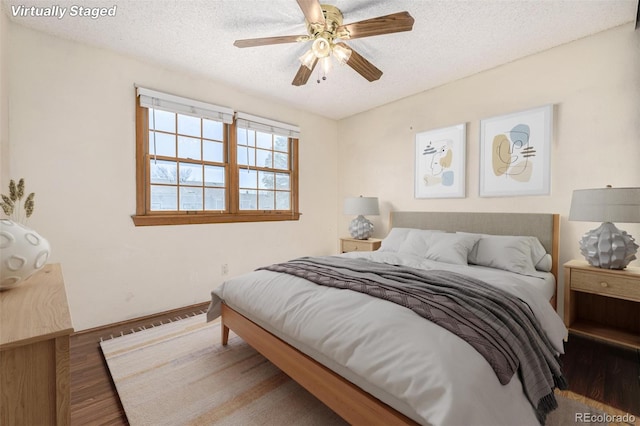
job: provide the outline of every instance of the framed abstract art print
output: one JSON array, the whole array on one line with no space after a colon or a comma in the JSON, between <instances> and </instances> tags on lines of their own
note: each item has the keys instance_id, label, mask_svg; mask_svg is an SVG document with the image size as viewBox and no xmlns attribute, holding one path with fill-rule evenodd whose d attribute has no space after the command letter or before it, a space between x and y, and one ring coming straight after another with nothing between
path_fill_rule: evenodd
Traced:
<instances>
[{"instance_id":1,"label":"framed abstract art print","mask_svg":"<svg viewBox=\"0 0 640 426\"><path fill-rule=\"evenodd\" d=\"M480 125L480 197L488 197L546 195L550 193L550 156L553 122L553 104L528 110L481 120Z\"/></svg>"},{"instance_id":2,"label":"framed abstract art print","mask_svg":"<svg viewBox=\"0 0 640 426\"><path fill-rule=\"evenodd\" d=\"M465 198L465 171L466 137L466 123L443 128L417 133L415 143L415 198Z\"/></svg>"}]
</instances>

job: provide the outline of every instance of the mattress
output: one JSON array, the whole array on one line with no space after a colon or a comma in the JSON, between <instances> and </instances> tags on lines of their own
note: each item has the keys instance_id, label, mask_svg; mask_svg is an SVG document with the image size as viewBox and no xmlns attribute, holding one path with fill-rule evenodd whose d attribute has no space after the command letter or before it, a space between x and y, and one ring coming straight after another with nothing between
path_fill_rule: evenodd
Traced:
<instances>
[{"instance_id":1,"label":"mattress","mask_svg":"<svg viewBox=\"0 0 640 426\"><path fill-rule=\"evenodd\" d=\"M454 425L468 424L481 425L538 424L534 411L523 392L521 383L516 374L507 385L501 385L487 361L464 340L401 306L360 293L315 285L301 278L265 270L260 270L231 279L212 292L212 302L208 315L210 320L219 315L219 306L222 301L263 328L295 347L392 407L421 424ZM553 295L554 282L551 274L543 273L538 276L527 276L485 267L454 265L380 252L346 253L344 257L363 257L375 261L431 269L443 269L475 276L516 296L529 305L558 353L562 353L567 330L547 300Z\"/></svg>"}]
</instances>

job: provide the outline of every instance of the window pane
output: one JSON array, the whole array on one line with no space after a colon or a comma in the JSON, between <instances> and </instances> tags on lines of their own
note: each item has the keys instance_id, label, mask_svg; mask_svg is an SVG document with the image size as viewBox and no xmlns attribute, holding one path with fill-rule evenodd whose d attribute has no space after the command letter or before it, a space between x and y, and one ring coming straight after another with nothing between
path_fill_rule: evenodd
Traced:
<instances>
[{"instance_id":1,"label":"window pane","mask_svg":"<svg viewBox=\"0 0 640 426\"><path fill-rule=\"evenodd\" d=\"M273 156L273 152L259 149L255 151L257 156L256 161L257 165L261 167L266 167L270 168L273 167L272 162Z\"/></svg>"},{"instance_id":2,"label":"window pane","mask_svg":"<svg viewBox=\"0 0 640 426\"><path fill-rule=\"evenodd\" d=\"M273 149L272 140L272 134L271 134L259 132L257 134L257 146L261 148L269 149L269 150Z\"/></svg>"},{"instance_id":3,"label":"window pane","mask_svg":"<svg viewBox=\"0 0 640 426\"><path fill-rule=\"evenodd\" d=\"M255 132L256 131L239 128L237 130L237 141L238 145L242 145L255 146Z\"/></svg>"},{"instance_id":4,"label":"window pane","mask_svg":"<svg viewBox=\"0 0 640 426\"><path fill-rule=\"evenodd\" d=\"M260 189L274 189L275 183L275 176L273 172L266 172L260 171L258 176L259 186Z\"/></svg>"},{"instance_id":5,"label":"window pane","mask_svg":"<svg viewBox=\"0 0 640 426\"><path fill-rule=\"evenodd\" d=\"M198 185L202 186L203 182L203 166L198 164L182 163L182 161L179 165L179 182L182 184Z\"/></svg>"},{"instance_id":6,"label":"window pane","mask_svg":"<svg viewBox=\"0 0 640 426\"><path fill-rule=\"evenodd\" d=\"M264 191L262 190L258 192L258 202L259 200L258 209L261 210L274 210L274 191Z\"/></svg>"},{"instance_id":7,"label":"window pane","mask_svg":"<svg viewBox=\"0 0 640 426\"><path fill-rule=\"evenodd\" d=\"M226 209L225 204L225 189L221 188L205 188L205 210L218 210L222 211Z\"/></svg>"},{"instance_id":8,"label":"window pane","mask_svg":"<svg viewBox=\"0 0 640 426\"><path fill-rule=\"evenodd\" d=\"M240 210L257 210L257 191L253 190L241 190L240 193L240 207L239 205Z\"/></svg>"},{"instance_id":9,"label":"window pane","mask_svg":"<svg viewBox=\"0 0 640 426\"><path fill-rule=\"evenodd\" d=\"M196 117L186 115L178 114L178 133L186 135L200 137L201 135L201 128L200 130L201 123L201 119Z\"/></svg>"},{"instance_id":10,"label":"window pane","mask_svg":"<svg viewBox=\"0 0 640 426\"><path fill-rule=\"evenodd\" d=\"M149 109L149 129L152 130L155 128L155 130L160 130L168 132L175 133L176 129L176 114L171 112L164 111L155 109Z\"/></svg>"},{"instance_id":11,"label":"window pane","mask_svg":"<svg viewBox=\"0 0 640 426\"><path fill-rule=\"evenodd\" d=\"M251 189L257 188L257 173L255 170L239 169L239 184L240 188L253 188Z\"/></svg>"},{"instance_id":12,"label":"window pane","mask_svg":"<svg viewBox=\"0 0 640 426\"><path fill-rule=\"evenodd\" d=\"M205 186L219 186L223 187L225 184L225 168L216 166L205 166Z\"/></svg>"},{"instance_id":13,"label":"window pane","mask_svg":"<svg viewBox=\"0 0 640 426\"><path fill-rule=\"evenodd\" d=\"M274 141L274 149L280 151L285 152L289 152L289 147L288 138L281 136L276 135Z\"/></svg>"},{"instance_id":14,"label":"window pane","mask_svg":"<svg viewBox=\"0 0 640 426\"><path fill-rule=\"evenodd\" d=\"M290 192L285 192L280 191L276 192L276 210L289 210L291 209L290 198Z\"/></svg>"},{"instance_id":15,"label":"window pane","mask_svg":"<svg viewBox=\"0 0 640 426\"><path fill-rule=\"evenodd\" d=\"M288 170L289 168L289 158L288 154L281 153L275 152L274 155L274 168L284 170Z\"/></svg>"},{"instance_id":16,"label":"window pane","mask_svg":"<svg viewBox=\"0 0 640 426\"><path fill-rule=\"evenodd\" d=\"M249 148L246 146L239 146L237 149L237 161L239 165L246 165L255 166L255 148Z\"/></svg>"},{"instance_id":17,"label":"window pane","mask_svg":"<svg viewBox=\"0 0 640 426\"><path fill-rule=\"evenodd\" d=\"M203 210L203 188L187 187L180 187L180 210L186 211L187 210Z\"/></svg>"},{"instance_id":18,"label":"window pane","mask_svg":"<svg viewBox=\"0 0 640 426\"><path fill-rule=\"evenodd\" d=\"M201 151L200 147L201 141L202 140L198 139L180 136L178 138L178 157L183 158L195 159L197 160L201 159Z\"/></svg>"},{"instance_id":19,"label":"window pane","mask_svg":"<svg viewBox=\"0 0 640 426\"><path fill-rule=\"evenodd\" d=\"M177 184L177 162L172 162L159 160L155 160L151 159L150 164L151 179L151 183Z\"/></svg>"},{"instance_id":20,"label":"window pane","mask_svg":"<svg viewBox=\"0 0 640 426\"><path fill-rule=\"evenodd\" d=\"M174 211L177 210L177 187L173 186L166 186L150 185L151 193L151 210L159 211L168 210Z\"/></svg>"},{"instance_id":21,"label":"window pane","mask_svg":"<svg viewBox=\"0 0 640 426\"><path fill-rule=\"evenodd\" d=\"M224 156L223 143L218 142L214 142L203 140L203 161L220 162L224 162Z\"/></svg>"},{"instance_id":22,"label":"window pane","mask_svg":"<svg viewBox=\"0 0 640 426\"><path fill-rule=\"evenodd\" d=\"M223 141L223 123L213 120L203 119L203 137L208 139L212 139L216 140Z\"/></svg>"},{"instance_id":23,"label":"window pane","mask_svg":"<svg viewBox=\"0 0 640 426\"><path fill-rule=\"evenodd\" d=\"M286 190L290 189L290 177L288 174L280 173L276 173L276 177L275 188L281 190Z\"/></svg>"},{"instance_id":24,"label":"window pane","mask_svg":"<svg viewBox=\"0 0 640 426\"><path fill-rule=\"evenodd\" d=\"M158 155L159 156L165 156L174 157L176 156L176 152L175 135L170 135L168 134L150 131L149 134L149 152L150 156ZM155 145L154 142L154 135L155 137Z\"/></svg>"}]
</instances>

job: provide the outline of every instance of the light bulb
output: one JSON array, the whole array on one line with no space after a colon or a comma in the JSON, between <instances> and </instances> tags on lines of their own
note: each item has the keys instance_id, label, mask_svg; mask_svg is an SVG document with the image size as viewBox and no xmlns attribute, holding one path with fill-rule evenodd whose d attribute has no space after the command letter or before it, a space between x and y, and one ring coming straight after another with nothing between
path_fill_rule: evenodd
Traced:
<instances>
[{"instance_id":1,"label":"light bulb","mask_svg":"<svg viewBox=\"0 0 640 426\"><path fill-rule=\"evenodd\" d=\"M332 61L331 56L327 56L321 59L321 64L323 71L323 72L325 75L329 73L332 69Z\"/></svg>"},{"instance_id":2,"label":"light bulb","mask_svg":"<svg viewBox=\"0 0 640 426\"><path fill-rule=\"evenodd\" d=\"M315 55L311 49L308 50L308 51L299 58L300 62L306 67L311 70L316 59Z\"/></svg>"},{"instance_id":3,"label":"light bulb","mask_svg":"<svg viewBox=\"0 0 640 426\"><path fill-rule=\"evenodd\" d=\"M318 37L313 43L311 48L313 52L317 58L323 58L329 56L331 52L331 46L328 40L322 37Z\"/></svg>"},{"instance_id":4,"label":"light bulb","mask_svg":"<svg viewBox=\"0 0 640 426\"><path fill-rule=\"evenodd\" d=\"M351 54L352 51L350 49L346 48L341 45L337 44L336 43L333 47L333 53L336 58L341 64L345 64L350 58Z\"/></svg>"}]
</instances>

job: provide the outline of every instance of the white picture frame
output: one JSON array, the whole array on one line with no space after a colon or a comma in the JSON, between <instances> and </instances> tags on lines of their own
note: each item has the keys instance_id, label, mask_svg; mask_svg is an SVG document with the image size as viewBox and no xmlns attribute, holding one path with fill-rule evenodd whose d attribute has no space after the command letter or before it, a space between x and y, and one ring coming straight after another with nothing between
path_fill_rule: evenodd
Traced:
<instances>
[{"instance_id":1,"label":"white picture frame","mask_svg":"<svg viewBox=\"0 0 640 426\"><path fill-rule=\"evenodd\" d=\"M497 197L543 195L550 195L550 166L553 125L553 105L547 105L536 108L480 120L480 178L479 193L480 197Z\"/></svg>"},{"instance_id":2,"label":"white picture frame","mask_svg":"<svg viewBox=\"0 0 640 426\"><path fill-rule=\"evenodd\" d=\"M417 133L415 139L415 175L414 188L415 198L465 198L466 123Z\"/></svg>"}]
</instances>

